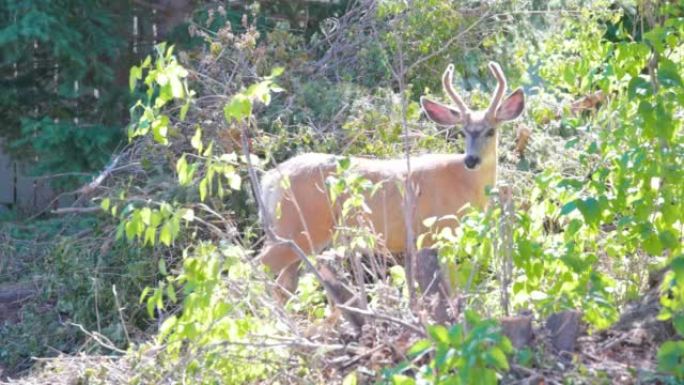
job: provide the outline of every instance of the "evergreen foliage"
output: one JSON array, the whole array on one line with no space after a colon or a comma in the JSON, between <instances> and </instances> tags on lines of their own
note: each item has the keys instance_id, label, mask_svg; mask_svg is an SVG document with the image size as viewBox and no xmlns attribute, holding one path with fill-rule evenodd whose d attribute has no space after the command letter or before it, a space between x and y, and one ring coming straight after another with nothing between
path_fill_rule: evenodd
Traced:
<instances>
[{"instance_id":1,"label":"evergreen foliage","mask_svg":"<svg viewBox=\"0 0 684 385\"><path fill-rule=\"evenodd\" d=\"M122 129L129 101L125 75L129 66L123 58L127 49L126 40L126 7L115 8L110 2L83 0L60 1L44 0L3 0L0 15L0 112L3 117L3 125L0 129L0 136L7 140L13 154L38 161L36 172L58 172L94 170L102 166L122 136ZM124 82L116 81L123 74Z\"/></svg>"}]
</instances>

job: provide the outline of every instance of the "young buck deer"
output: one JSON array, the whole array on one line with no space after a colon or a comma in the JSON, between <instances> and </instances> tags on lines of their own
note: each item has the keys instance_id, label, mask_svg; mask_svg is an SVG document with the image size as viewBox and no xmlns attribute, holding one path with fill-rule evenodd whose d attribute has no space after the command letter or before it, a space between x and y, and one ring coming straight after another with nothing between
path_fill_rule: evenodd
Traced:
<instances>
[{"instance_id":1,"label":"young buck deer","mask_svg":"<svg viewBox=\"0 0 684 385\"><path fill-rule=\"evenodd\" d=\"M497 170L497 127L500 123L514 119L523 112L525 100L523 90L519 88L505 98L506 80L499 65L491 61L489 68L498 83L489 107L483 111L471 111L452 87L453 65L449 65L443 75L443 87L456 106L447 106L421 96L422 108L430 119L441 126L461 125L465 141L465 154L429 154L412 158L410 176L404 159L384 160L361 158L350 158L353 170L380 187L374 194L366 197L366 203L371 211L366 219L379 236L380 242L391 252L402 252L405 248L406 229L404 224L402 187L407 176L415 189L415 221L412 225L416 235L424 231L423 221L427 218L454 215L467 204L479 207L486 205L485 187L495 185ZM269 218L274 233L281 238L292 240L307 254L318 254L330 244L340 213L340 206L331 204L325 180L336 171L338 156L316 153L307 153L292 158L266 173L261 180L263 211ZM293 293L297 286L300 262L296 253L288 244L267 242L260 255L260 259L276 275L280 289ZM439 220L436 227L457 226L456 220Z\"/></svg>"}]
</instances>

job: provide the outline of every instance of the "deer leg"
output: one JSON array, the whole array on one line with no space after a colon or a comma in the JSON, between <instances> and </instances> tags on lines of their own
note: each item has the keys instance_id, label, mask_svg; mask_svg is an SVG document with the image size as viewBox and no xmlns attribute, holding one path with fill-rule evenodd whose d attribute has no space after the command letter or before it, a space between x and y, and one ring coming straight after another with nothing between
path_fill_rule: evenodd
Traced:
<instances>
[{"instance_id":1,"label":"deer leg","mask_svg":"<svg viewBox=\"0 0 684 385\"><path fill-rule=\"evenodd\" d=\"M274 244L272 245L267 245L260 254L259 258L262 263L269 267L271 273L275 275L277 286L274 291L274 294L279 303L285 303L296 290L299 276L299 261L295 252L288 245L282 244Z\"/></svg>"},{"instance_id":2,"label":"deer leg","mask_svg":"<svg viewBox=\"0 0 684 385\"><path fill-rule=\"evenodd\" d=\"M339 280L339 276L335 269L330 265L322 262L318 269L321 276L324 281L323 283L328 299L332 306L343 305L354 307L358 307L358 300L350 290ZM360 331L364 323L364 319L361 315L342 309L342 312L346 319L354 326L357 331Z\"/></svg>"}]
</instances>

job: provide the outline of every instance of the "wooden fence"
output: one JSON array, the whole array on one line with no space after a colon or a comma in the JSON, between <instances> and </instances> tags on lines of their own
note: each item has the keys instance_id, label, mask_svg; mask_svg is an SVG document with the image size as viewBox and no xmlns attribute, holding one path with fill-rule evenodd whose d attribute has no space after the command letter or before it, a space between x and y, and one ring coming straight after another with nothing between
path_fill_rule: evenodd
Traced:
<instances>
[{"instance_id":1,"label":"wooden fence","mask_svg":"<svg viewBox=\"0 0 684 385\"><path fill-rule=\"evenodd\" d=\"M125 15L121 25L126 25L128 48L120 57L119 63L136 63L150 52L153 46L177 26L184 22L193 12L204 6L215 7L220 4L230 7L242 7L250 1L228 0L222 3L213 1L198 2L194 0L122 0L113 4L118 14ZM26 215L71 204L73 197L64 196L50 188L49 177L33 177L28 175L29 163L12 159L0 146L0 212L13 207ZM123 86L128 84L128 65L122 65L116 69L116 82ZM291 10L302 9L302 4L326 3L339 3L341 0L304 0L300 2L289 3ZM78 93L79 85L77 81L73 86ZM19 76L16 64L14 77ZM61 196L60 201L54 202L57 196ZM38 48L37 40L34 44L34 49ZM308 14L302 13L305 21ZM78 125L78 116L74 120ZM46 207L52 203L54 207ZM287 18L288 14L281 17ZM94 91L99 95L99 90ZM279 18L275 14L274 19Z\"/></svg>"},{"instance_id":2,"label":"wooden fence","mask_svg":"<svg viewBox=\"0 0 684 385\"><path fill-rule=\"evenodd\" d=\"M122 54L121 63L130 62L134 63L148 54L153 46L169 31L184 21L197 4L190 0L123 0L116 7L127 8L125 13L131 18L126 22L130 33L128 37L128 50ZM29 172L31 167L29 162L14 159L2 149L2 138L0 138L0 214L10 209L14 209L23 214L29 215L49 209L53 209L70 205L74 198L51 188L49 176L43 177L30 176ZM116 73L117 82L127 86L128 78L128 68L118 68ZM78 91L79 85L77 81L73 87ZM34 48L38 47L39 42L35 41ZM14 77L18 76L16 69Z\"/></svg>"},{"instance_id":3,"label":"wooden fence","mask_svg":"<svg viewBox=\"0 0 684 385\"><path fill-rule=\"evenodd\" d=\"M4 153L0 149L0 214L5 211L11 208L15 209L21 213L30 214L38 212L47 208L55 208L73 203L73 197L66 194L59 197L59 199L53 202L58 196L56 191L51 188L47 178L35 177L29 175L30 164L23 162L14 160L8 155ZM51 203L53 207L48 207Z\"/></svg>"}]
</instances>

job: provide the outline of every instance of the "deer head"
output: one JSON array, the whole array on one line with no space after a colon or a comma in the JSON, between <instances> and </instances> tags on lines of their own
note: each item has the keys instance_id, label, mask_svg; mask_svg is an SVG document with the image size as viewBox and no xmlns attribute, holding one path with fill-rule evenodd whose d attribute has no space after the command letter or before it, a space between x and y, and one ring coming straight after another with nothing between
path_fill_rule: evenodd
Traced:
<instances>
[{"instance_id":1,"label":"deer head","mask_svg":"<svg viewBox=\"0 0 684 385\"><path fill-rule=\"evenodd\" d=\"M466 169L472 170L476 169L484 162L496 159L485 159L489 156L496 157L496 151L485 151L491 148L496 148L497 136L497 128L500 123L517 118L524 109L525 97L522 88L518 88L504 99L503 96L507 86L505 78L500 66L494 62L489 62L489 69L497 80L497 86L489 106L486 110L478 111L470 110L465 104L462 99L454 90L452 84L454 66L450 64L445 71L442 78L443 87L456 106L448 106L431 100L425 97L421 97L421 105L427 116L437 124L450 127L462 124L462 132L465 139L465 157L464 161Z\"/></svg>"}]
</instances>

